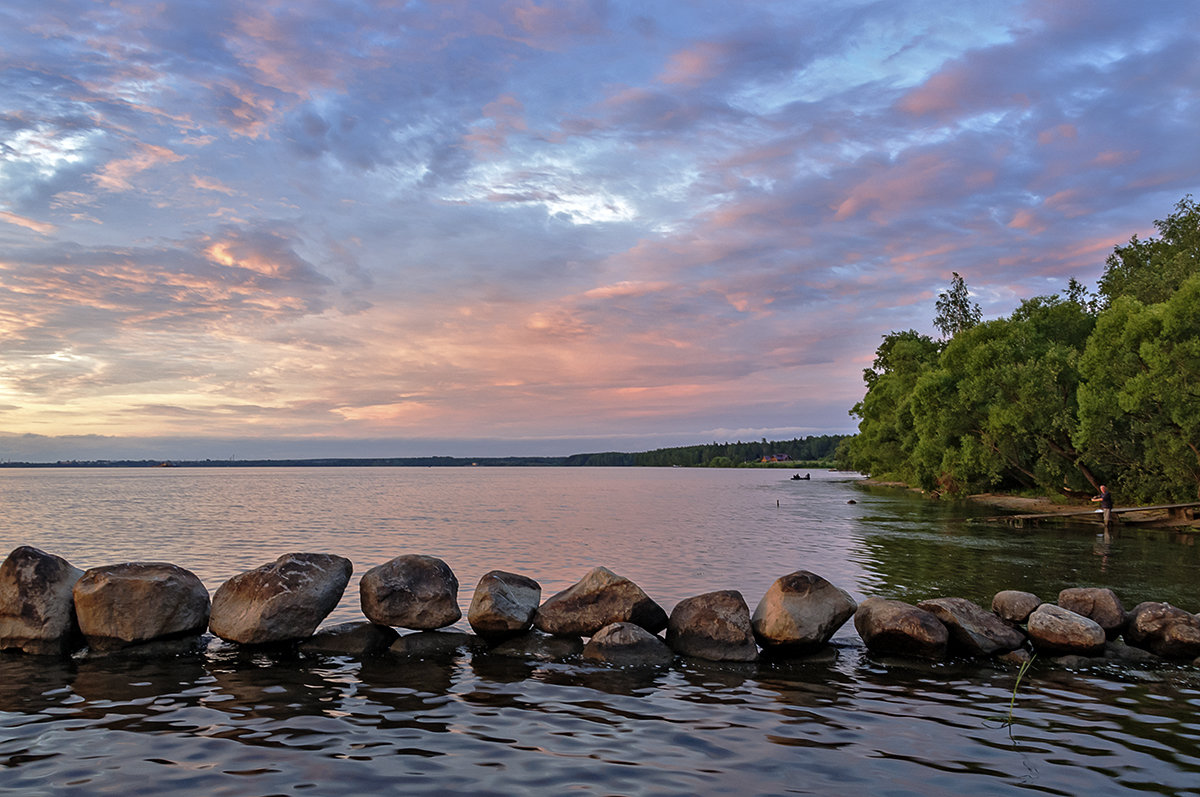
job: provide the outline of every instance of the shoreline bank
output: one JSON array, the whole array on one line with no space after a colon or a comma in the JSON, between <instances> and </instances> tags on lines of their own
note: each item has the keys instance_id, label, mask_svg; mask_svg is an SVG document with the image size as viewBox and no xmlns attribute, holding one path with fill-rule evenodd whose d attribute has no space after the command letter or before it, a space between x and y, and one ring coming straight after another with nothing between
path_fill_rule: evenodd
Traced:
<instances>
[{"instance_id":1,"label":"shoreline bank","mask_svg":"<svg viewBox=\"0 0 1200 797\"><path fill-rule=\"evenodd\" d=\"M1048 497L1031 497L1000 493L977 493L950 500L961 500L1001 510L1005 514L1049 514L1089 508L1095 506L1087 501ZM1148 511L1146 517L1125 519L1120 525L1191 530L1200 531L1200 518L1193 520L1170 520L1161 512ZM922 496L931 497L925 490L912 487L902 482L879 480L866 477L859 482L867 486L905 490ZM1077 522L1090 522L1077 517Z\"/></svg>"}]
</instances>

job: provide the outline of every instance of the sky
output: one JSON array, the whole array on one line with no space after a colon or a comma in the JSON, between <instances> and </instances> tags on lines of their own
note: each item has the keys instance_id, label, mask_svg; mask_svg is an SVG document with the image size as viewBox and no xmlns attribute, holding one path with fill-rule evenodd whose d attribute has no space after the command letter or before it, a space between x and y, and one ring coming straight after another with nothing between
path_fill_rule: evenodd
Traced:
<instances>
[{"instance_id":1,"label":"sky","mask_svg":"<svg viewBox=\"0 0 1200 797\"><path fill-rule=\"evenodd\" d=\"M1200 194L1200 10L1193 0L993 0L577 1L113 2L0 0L0 460L549 455L853 432L863 373L884 333L912 328L932 335L935 297L960 272L987 318L1007 315L1025 298L1061 291L1072 276L1093 287L1113 246L1149 234L1187 193Z\"/></svg>"}]
</instances>

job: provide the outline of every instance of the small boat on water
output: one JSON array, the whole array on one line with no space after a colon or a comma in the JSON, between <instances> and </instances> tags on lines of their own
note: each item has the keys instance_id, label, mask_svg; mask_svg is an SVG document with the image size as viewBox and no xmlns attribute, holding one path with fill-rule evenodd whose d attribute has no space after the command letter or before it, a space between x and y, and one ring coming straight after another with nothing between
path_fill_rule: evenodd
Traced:
<instances>
[{"instance_id":1,"label":"small boat on water","mask_svg":"<svg viewBox=\"0 0 1200 797\"><path fill-rule=\"evenodd\" d=\"M806 474L802 477L798 473L791 475L791 480L810 480L812 474Z\"/></svg>"}]
</instances>

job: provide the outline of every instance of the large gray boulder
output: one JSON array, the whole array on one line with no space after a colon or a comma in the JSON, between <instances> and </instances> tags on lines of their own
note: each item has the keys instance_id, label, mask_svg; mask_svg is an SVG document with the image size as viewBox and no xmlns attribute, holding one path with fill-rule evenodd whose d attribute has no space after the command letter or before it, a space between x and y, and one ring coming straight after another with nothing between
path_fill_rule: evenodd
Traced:
<instances>
[{"instance_id":1,"label":"large gray boulder","mask_svg":"<svg viewBox=\"0 0 1200 797\"><path fill-rule=\"evenodd\" d=\"M437 557L425 555L401 555L364 573L360 583L360 597L363 613L374 623L417 630L433 630L454 624L463 616L457 602L458 580L447 564Z\"/></svg>"},{"instance_id":2,"label":"large gray boulder","mask_svg":"<svg viewBox=\"0 0 1200 797\"><path fill-rule=\"evenodd\" d=\"M990 656L1002 654L1022 647L1026 638L1024 634L1007 623L994 614L963 598L951 597L926 600L917 604L917 608L930 612L945 626L949 634L949 651L970 656Z\"/></svg>"},{"instance_id":3,"label":"large gray boulder","mask_svg":"<svg viewBox=\"0 0 1200 797\"><path fill-rule=\"evenodd\" d=\"M204 632L209 620L210 600L207 590L197 576L185 569L169 563L133 562L92 568L84 572L73 588L74 601L80 628L93 652L109 653L156 641L195 639Z\"/></svg>"},{"instance_id":4,"label":"large gray boulder","mask_svg":"<svg viewBox=\"0 0 1200 797\"><path fill-rule=\"evenodd\" d=\"M869 650L876 653L940 660L945 657L949 636L946 627L931 613L905 602L875 597L870 597L859 604L854 616L854 625Z\"/></svg>"},{"instance_id":5,"label":"large gray boulder","mask_svg":"<svg viewBox=\"0 0 1200 797\"><path fill-rule=\"evenodd\" d=\"M642 627L654 635L667 626L667 616L664 610L633 582L603 567L596 567L574 585L546 600L535 614L533 625L539 630L556 635L591 636L605 626L618 622L631 622Z\"/></svg>"},{"instance_id":6,"label":"large gray boulder","mask_svg":"<svg viewBox=\"0 0 1200 797\"><path fill-rule=\"evenodd\" d=\"M583 659L601 662L623 667L656 666L665 666L673 660L674 655L671 650L661 638L632 623L621 622L612 624L603 628L592 637L583 649Z\"/></svg>"},{"instance_id":7,"label":"large gray boulder","mask_svg":"<svg viewBox=\"0 0 1200 797\"><path fill-rule=\"evenodd\" d=\"M1125 639L1129 644L1142 648L1165 658L1178 659L1194 658L1200 655L1200 619L1186 611L1162 602L1144 602L1137 605L1130 613L1129 620L1125 633Z\"/></svg>"},{"instance_id":8,"label":"large gray boulder","mask_svg":"<svg viewBox=\"0 0 1200 797\"><path fill-rule=\"evenodd\" d=\"M30 546L20 546L13 550L0 566L0 650L16 650L39 655L65 655L82 646L83 642L76 620L72 589L84 571L72 566L64 559Z\"/></svg>"},{"instance_id":9,"label":"large gray boulder","mask_svg":"<svg viewBox=\"0 0 1200 797\"><path fill-rule=\"evenodd\" d=\"M525 576L498 570L493 570L482 577L477 585L468 612L468 621L472 629L481 637L490 641L496 641L528 631L531 627L541 599L541 588L538 582Z\"/></svg>"},{"instance_id":10,"label":"large gray boulder","mask_svg":"<svg viewBox=\"0 0 1200 797\"><path fill-rule=\"evenodd\" d=\"M1027 630L1036 651L1056 655L1068 655L1093 656L1101 654L1104 650L1106 638L1105 632L1095 621L1064 608L1044 602L1028 619Z\"/></svg>"},{"instance_id":11,"label":"large gray boulder","mask_svg":"<svg viewBox=\"0 0 1200 797\"><path fill-rule=\"evenodd\" d=\"M757 641L766 650L779 652L804 651L826 644L833 635L855 612L857 605L848 593L823 578L808 571L800 570L779 578L772 584L756 607L752 617L752 628Z\"/></svg>"},{"instance_id":12,"label":"large gray boulder","mask_svg":"<svg viewBox=\"0 0 1200 797\"><path fill-rule=\"evenodd\" d=\"M729 661L746 662L758 660L758 649L754 637L749 608L740 592L733 590L722 590L687 598L676 605L669 618L667 629L667 643L672 650L682 655L714 661Z\"/></svg>"},{"instance_id":13,"label":"large gray boulder","mask_svg":"<svg viewBox=\"0 0 1200 797\"><path fill-rule=\"evenodd\" d=\"M1110 588L1088 588L1070 588L1060 591L1057 602L1059 606L1091 619L1103 628L1108 639L1113 639L1120 635L1126 625L1128 616L1120 600Z\"/></svg>"},{"instance_id":14,"label":"large gray boulder","mask_svg":"<svg viewBox=\"0 0 1200 797\"><path fill-rule=\"evenodd\" d=\"M213 596L210 623L212 633L228 641L244 644L265 644L294 641L309 637L328 614L334 609L344 593L353 569L350 560L337 555L316 553L289 553L268 564L232 577L218 588Z\"/></svg>"},{"instance_id":15,"label":"large gray boulder","mask_svg":"<svg viewBox=\"0 0 1200 797\"><path fill-rule=\"evenodd\" d=\"M1039 597L1032 593L1016 590L1004 590L997 593L993 598L991 606L992 611L1002 619L1015 624L1025 624L1030 616L1043 602Z\"/></svg>"}]
</instances>

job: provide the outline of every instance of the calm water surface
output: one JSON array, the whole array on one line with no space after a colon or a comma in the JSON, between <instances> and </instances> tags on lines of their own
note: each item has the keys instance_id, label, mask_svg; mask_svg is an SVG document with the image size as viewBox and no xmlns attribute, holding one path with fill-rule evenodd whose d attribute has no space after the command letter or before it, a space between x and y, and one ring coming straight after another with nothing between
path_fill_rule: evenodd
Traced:
<instances>
[{"instance_id":1,"label":"calm water surface","mask_svg":"<svg viewBox=\"0 0 1200 797\"><path fill-rule=\"evenodd\" d=\"M0 655L0 794L355 794L378 791L412 794L1133 794L1200 794L1200 671L1190 666L1072 672L1038 662L1021 683L1009 725L1016 670L980 663L919 664L871 658L849 624L826 653L804 660L734 667L682 662L662 671L624 671L579 664L533 663L482 655L432 662L260 654L215 645L204 655L157 662L79 660L57 663ZM30 543L86 567L135 560L169 561L194 571L212 591L227 578L290 551L336 552L354 561L355 577L329 622L360 619L356 580L369 568L402 553L437 554L458 574L464 613L479 576L498 567L534 577L549 597L600 564L634 580L668 610L685 597L716 589L738 588L752 608L775 578L801 567L819 573L860 599L873 594L910 600L957 594L987 605L1000 588L1027 589L1052 600L1067 585L1110 586L1129 607L1144 599L1167 600L1195 612L1200 558L1188 534L1123 530L1107 546L1087 527L1026 531L970 520L976 509L863 488L844 475L812 471L812 481L790 482L787 471L659 469L386 469L0 470L0 550Z\"/></svg>"}]
</instances>

